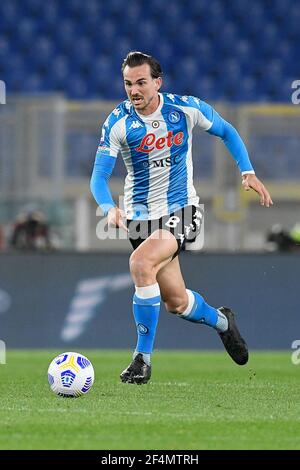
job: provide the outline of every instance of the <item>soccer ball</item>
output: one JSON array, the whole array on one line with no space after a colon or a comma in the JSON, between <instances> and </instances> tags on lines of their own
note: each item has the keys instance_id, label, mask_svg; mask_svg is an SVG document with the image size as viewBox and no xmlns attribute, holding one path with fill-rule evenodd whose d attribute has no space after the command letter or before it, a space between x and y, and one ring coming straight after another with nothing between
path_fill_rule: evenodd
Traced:
<instances>
[{"instance_id":1,"label":"soccer ball","mask_svg":"<svg viewBox=\"0 0 300 470\"><path fill-rule=\"evenodd\" d=\"M57 395L64 397L78 397L87 393L93 385L94 379L94 370L90 361L84 355L74 352L65 352L53 359L48 368L48 380L51 390Z\"/></svg>"}]
</instances>

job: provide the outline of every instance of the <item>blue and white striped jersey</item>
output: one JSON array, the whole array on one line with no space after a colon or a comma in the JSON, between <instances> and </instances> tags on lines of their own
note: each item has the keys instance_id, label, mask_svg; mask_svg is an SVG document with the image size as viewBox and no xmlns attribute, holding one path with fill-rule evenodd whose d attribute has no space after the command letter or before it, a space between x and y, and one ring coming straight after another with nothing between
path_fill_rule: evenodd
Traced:
<instances>
[{"instance_id":1,"label":"blue and white striped jersey","mask_svg":"<svg viewBox=\"0 0 300 470\"><path fill-rule=\"evenodd\" d=\"M102 134L95 161L101 162L102 157L116 157L120 151L127 170L124 191L124 207L127 219L157 219L187 205L198 205L199 201L193 183L192 142L192 131L195 126L199 126L207 132L213 124L215 114L221 119L212 107L197 98L190 96L181 96L168 93L159 93L160 103L157 109L153 114L146 116L138 114L128 99L124 101L113 110L106 120L102 128ZM254 172L250 162L243 168L239 168L247 172Z\"/></svg>"}]
</instances>

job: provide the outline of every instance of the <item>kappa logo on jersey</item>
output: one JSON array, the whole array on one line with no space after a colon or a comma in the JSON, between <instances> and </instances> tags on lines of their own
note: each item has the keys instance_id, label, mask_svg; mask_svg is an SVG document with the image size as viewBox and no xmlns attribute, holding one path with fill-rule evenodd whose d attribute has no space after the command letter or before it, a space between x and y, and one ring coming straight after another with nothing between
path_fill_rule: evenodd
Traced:
<instances>
[{"instance_id":1,"label":"kappa logo on jersey","mask_svg":"<svg viewBox=\"0 0 300 470\"><path fill-rule=\"evenodd\" d=\"M179 146L183 144L183 140L184 134L182 131L178 132L174 136L172 131L169 131L165 137L159 137L157 140L155 134L151 133L144 136L139 147L136 148L137 151L145 153L150 153L153 149L161 150L165 148L166 146L170 148L174 145Z\"/></svg>"},{"instance_id":2,"label":"kappa logo on jersey","mask_svg":"<svg viewBox=\"0 0 300 470\"><path fill-rule=\"evenodd\" d=\"M188 103L189 99L189 97L187 96L182 96L181 99L183 102Z\"/></svg>"},{"instance_id":3,"label":"kappa logo on jersey","mask_svg":"<svg viewBox=\"0 0 300 470\"><path fill-rule=\"evenodd\" d=\"M143 126L139 121L133 121L133 122L130 127L129 129L136 129Z\"/></svg>"},{"instance_id":4,"label":"kappa logo on jersey","mask_svg":"<svg viewBox=\"0 0 300 470\"><path fill-rule=\"evenodd\" d=\"M173 110L169 113L168 118L169 122L173 124L178 123L181 117L179 112Z\"/></svg>"},{"instance_id":5,"label":"kappa logo on jersey","mask_svg":"<svg viewBox=\"0 0 300 470\"><path fill-rule=\"evenodd\" d=\"M167 94L167 97L174 102L175 102L175 98L174 94Z\"/></svg>"},{"instance_id":6,"label":"kappa logo on jersey","mask_svg":"<svg viewBox=\"0 0 300 470\"><path fill-rule=\"evenodd\" d=\"M110 116L108 116L105 121L103 125L104 128L108 128L109 126Z\"/></svg>"},{"instance_id":7,"label":"kappa logo on jersey","mask_svg":"<svg viewBox=\"0 0 300 470\"><path fill-rule=\"evenodd\" d=\"M122 111L118 108L115 108L112 113L117 117L119 117L119 115L121 112Z\"/></svg>"}]
</instances>

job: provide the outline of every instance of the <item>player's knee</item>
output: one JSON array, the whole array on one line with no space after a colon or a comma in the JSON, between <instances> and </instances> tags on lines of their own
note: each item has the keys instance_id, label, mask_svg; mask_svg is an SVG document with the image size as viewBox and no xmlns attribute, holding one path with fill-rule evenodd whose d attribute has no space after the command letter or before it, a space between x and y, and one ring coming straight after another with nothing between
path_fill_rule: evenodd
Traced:
<instances>
[{"instance_id":1,"label":"player's knee","mask_svg":"<svg viewBox=\"0 0 300 470\"><path fill-rule=\"evenodd\" d=\"M165 302L165 307L168 312L173 314L178 315L182 313L186 310L187 306L188 303L186 299L176 298Z\"/></svg>"},{"instance_id":2,"label":"player's knee","mask_svg":"<svg viewBox=\"0 0 300 470\"><path fill-rule=\"evenodd\" d=\"M132 275L135 279L140 278L145 278L152 274L153 267L151 262L144 257L143 257L136 252L133 252L131 256L130 257L129 263L130 271Z\"/></svg>"}]
</instances>

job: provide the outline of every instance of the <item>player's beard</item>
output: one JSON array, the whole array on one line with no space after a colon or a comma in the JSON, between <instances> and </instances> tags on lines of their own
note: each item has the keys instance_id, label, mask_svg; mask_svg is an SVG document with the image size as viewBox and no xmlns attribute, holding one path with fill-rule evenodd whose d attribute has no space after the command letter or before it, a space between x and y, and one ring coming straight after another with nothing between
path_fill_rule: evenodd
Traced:
<instances>
[{"instance_id":1,"label":"player's beard","mask_svg":"<svg viewBox=\"0 0 300 470\"><path fill-rule=\"evenodd\" d=\"M146 101L145 97L139 95L140 98L142 98L140 102L136 103L134 101L132 97L131 101L135 109L142 111L146 109L151 103L153 99L153 96L151 97Z\"/></svg>"}]
</instances>

